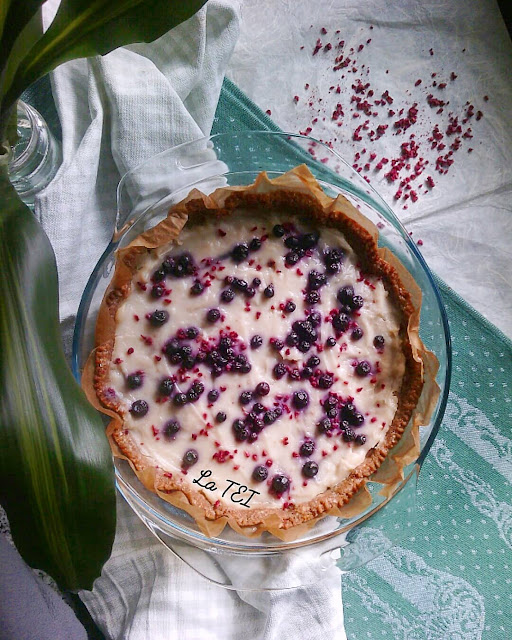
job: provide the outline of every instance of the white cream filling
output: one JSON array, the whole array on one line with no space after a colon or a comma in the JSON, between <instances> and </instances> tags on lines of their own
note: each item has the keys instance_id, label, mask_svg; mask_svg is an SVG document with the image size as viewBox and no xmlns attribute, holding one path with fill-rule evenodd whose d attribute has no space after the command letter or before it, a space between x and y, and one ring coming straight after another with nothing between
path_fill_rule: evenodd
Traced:
<instances>
[{"instance_id":1,"label":"white cream filling","mask_svg":"<svg viewBox=\"0 0 512 640\"><path fill-rule=\"evenodd\" d=\"M220 500L231 506L243 500L248 508L275 507L287 502L303 503L342 481L364 460L367 452L383 440L396 412L397 397L405 367L398 337L399 320L381 281L373 276L362 280L353 251L338 230L323 228L317 250L290 269L284 265L284 241L271 235L272 226L287 219L276 214L265 222L238 215L221 224L213 222L196 229L185 228L180 237L181 246L164 247L134 276L131 294L116 313L117 327L109 381L125 412L125 425L150 463L181 477L183 454L189 449L197 450L198 460L185 475L191 482L208 469L212 473L195 484L212 503ZM340 246L345 254L341 270L320 289L321 303L314 306L324 318L337 306L336 295L339 288L350 283L365 302L354 319L365 334L360 340L351 340L349 328L338 340L336 346L317 353L315 346L306 353L285 346L279 356L268 343L271 336L284 340L294 321L305 318L304 292L310 270L325 272L319 249ZM263 347L243 351L253 367L248 374L226 373L215 379L206 365L198 364L176 383L176 388L184 392L198 379L206 388L198 401L178 408L172 401L156 402L158 386L163 377L177 375L178 365L172 365L161 350L178 329L192 326L199 328L201 338L217 340L221 329L234 330L247 346L255 333L263 337ZM270 384L270 395L255 399L271 409L279 396L290 396L294 391L306 389L310 405L297 413L286 414L262 430L255 442L236 442L231 423L248 411L238 403L241 391L253 390L260 381ZM320 435L316 425L325 414L320 403L331 390L344 398L351 396L366 422L353 431L366 437L365 444L346 443L340 435ZM203 282L205 272L211 273L211 285L199 296L189 294L194 278L166 278L165 285L170 292L157 301L150 296L151 276L166 255L177 255L189 250L199 268L198 276ZM300 368L314 354L320 358L319 368L333 373L336 381L330 390L314 389L307 380L274 379L272 368L280 360ZM230 304L219 301L226 274L241 278L250 283L256 277L262 280L255 296L249 299L239 293ZM235 244L266 234L270 236L259 249L238 265L226 256ZM268 488L274 474L285 474L290 480L290 489L279 497ZM164 308L170 314L169 321L159 328L152 327L145 314ZM353 362L367 360L380 371L362 378L355 373ZM134 418L128 410L137 399L148 401L150 411L142 418ZM174 440L163 436L160 429L173 417L182 425ZM144 372L142 387L132 390L127 387L126 376L139 370ZM305 438L313 438L317 446L309 458L296 456ZM251 478L255 466L269 464L267 481L256 482ZM308 459L318 463L318 474L313 478L305 478L301 468ZM332 324L323 321L319 329L319 344L334 334ZM217 307L226 317L212 324L206 320L206 311ZM211 389L225 388L213 406L206 397ZM278 306L291 299L297 306L293 313L284 313ZM385 337L385 347L379 352L372 343L376 334ZM214 457L218 451L228 451L232 457L220 464ZM262 294L267 285L273 284L276 295L269 299ZM223 257L219 263L209 267L200 260ZM214 416L225 411L227 419L219 425ZM273 269L266 265L271 259L277 262ZM197 342L186 340L193 348L196 352ZM208 425L213 425L202 432L209 435L196 435ZM145 292L138 283L148 284Z\"/></svg>"}]
</instances>

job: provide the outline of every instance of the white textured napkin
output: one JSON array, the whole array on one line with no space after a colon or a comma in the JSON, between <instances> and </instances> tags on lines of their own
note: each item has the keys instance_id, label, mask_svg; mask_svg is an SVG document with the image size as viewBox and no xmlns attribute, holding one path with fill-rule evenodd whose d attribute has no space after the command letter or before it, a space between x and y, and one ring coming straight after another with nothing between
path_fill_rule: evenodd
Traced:
<instances>
[{"instance_id":1,"label":"white textured napkin","mask_svg":"<svg viewBox=\"0 0 512 640\"><path fill-rule=\"evenodd\" d=\"M147 158L167 148L209 134L225 69L238 34L238 11L230 0L211 0L196 16L150 45L135 45L116 50L105 57L69 62L55 71L51 82L63 132L63 164L53 183L36 199L35 212L45 228L55 249L60 277L61 318L68 349L75 314L86 280L110 239L115 221L117 183L123 174ZM180 639L238 640L244 636L251 640L345 640L340 577L336 571L326 573L326 578L312 587L262 593L229 591L208 582L175 557L153 537L129 507L119 497L117 533L112 555L92 591L79 593L99 627L111 640ZM232 560L226 570L234 570Z\"/></svg>"}]
</instances>

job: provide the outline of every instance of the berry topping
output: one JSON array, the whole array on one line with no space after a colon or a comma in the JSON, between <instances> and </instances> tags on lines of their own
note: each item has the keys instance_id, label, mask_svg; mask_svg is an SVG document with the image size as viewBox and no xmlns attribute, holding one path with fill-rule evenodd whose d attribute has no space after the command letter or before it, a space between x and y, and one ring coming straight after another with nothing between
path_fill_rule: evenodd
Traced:
<instances>
[{"instance_id":1,"label":"berry topping","mask_svg":"<svg viewBox=\"0 0 512 640\"><path fill-rule=\"evenodd\" d=\"M336 340L334 337L330 336L326 341L325 343L326 347L331 348L335 346L336 344Z\"/></svg>"},{"instance_id":2,"label":"berry topping","mask_svg":"<svg viewBox=\"0 0 512 640\"><path fill-rule=\"evenodd\" d=\"M377 349L381 349L384 347L385 341L384 337L381 335L377 335L374 337L373 344Z\"/></svg>"},{"instance_id":3,"label":"berry topping","mask_svg":"<svg viewBox=\"0 0 512 640\"><path fill-rule=\"evenodd\" d=\"M158 389L159 394L163 396L170 396L175 387L173 380L169 377L165 377L160 383Z\"/></svg>"},{"instance_id":4,"label":"berry topping","mask_svg":"<svg viewBox=\"0 0 512 640\"><path fill-rule=\"evenodd\" d=\"M214 323L220 319L220 314L221 316L219 309L213 308L208 310L207 314L207 318L208 322L213 323Z\"/></svg>"},{"instance_id":5,"label":"berry topping","mask_svg":"<svg viewBox=\"0 0 512 640\"><path fill-rule=\"evenodd\" d=\"M147 414L148 410L149 410L149 406L147 402L143 400L137 400L132 403L130 410L130 413L135 417L142 417Z\"/></svg>"},{"instance_id":6,"label":"berry topping","mask_svg":"<svg viewBox=\"0 0 512 640\"><path fill-rule=\"evenodd\" d=\"M227 416L225 412L221 411L216 414L216 418L215 418L218 423L223 423L227 418Z\"/></svg>"},{"instance_id":7,"label":"berry topping","mask_svg":"<svg viewBox=\"0 0 512 640\"><path fill-rule=\"evenodd\" d=\"M313 374L313 370L311 367L307 366L305 366L300 373L300 378L303 379L309 379Z\"/></svg>"},{"instance_id":8,"label":"berry topping","mask_svg":"<svg viewBox=\"0 0 512 640\"><path fill-rule=\"evenodd\" d=\"M204 391L204 386L200 381L195 381L192 386L187 392L187 401L192 403L197 401Z\"/></svg>"},{"instance_id":9,"label":"berry topping","mask_svg":"<svg viewBox=\"0 0 512 640\"><path fill-rule=\"evenodd\" d=\"M250 298L254 297L256 293L256 289L254 287L250 286L248 286L246 290L244 292L246 297Z\"/></svg>"},{"instance_id":10,"label":"berry topping","mask_svg":"<svg viewBox=\"0 0 512 640\"><path fill-rule=\"evenodd\" d=\"M268 470L267 466L259 465L254 468L252 475L253 480L256 482L262 482L267 479L268 475Z\"/></svg>"},{"instance_id":11,"label":"berry topping","mask_svg":"<svg viewBox=\"0 0 512 640\"><path fill-rule=\"evenodd\" d=\"M152 288L150 293L153 298L157 299L162 297L165 291L165 287L161 284L155 284Z\"/></svg>"},{"instance_id":12,"label":"berry topping","mask_svg":"<svg viewBox=\"0 0 512 640\"><path fill-rule=\"evenodd\" d=\"M288 490L290 485L290 481L288 477L284 475L278 474L272 478L271 486L271 490L278 496L282 494Z\"/></svg>"},{"instance_id":13,"label":"berry topping","mask_svg":"<svg viewBox=\"0 0 512 640\"><path fill-rule=\"evenodd\" d=\"M260 382L256 387L255 391L257 396L267 396L270 391L270 386L265 382Z\"/></svg>"},{"instance_id":14,"label":"berry topping","mask_svg":"<svg viewBox=\"0 0 512 640\"><path fill-rule=\"evenodd\" d=\"M316 246L318 242L319 238L319 232L313 232L311 233L306 233L299 237L299 246L303 249L307 250L312 248Z\"/></svg>"},{"instance_id":15,"label":"berry topping","mask_svg":"<svg viewBox=\"0 0 512 640\"><path fill-rule=\"evenodd\" d=\"M271 284L265 288L263 293L265 297L270 299L270 298L274 297L275 294L273 285Z\"/></svg>"},{"instance_id":16,"label":"berry topping","mask_svg":"<svg viewBox=\"0 0 512 640\"><path fill-rule=\"evenodd\" d=\"M285 261L286 265L291 266L296 265L300 258L298 253L293 251L291 251L285 255Z\"/></svg>"},{"instance_id":17,"label":"berry topping","mask_svg":"<svg viewBox=\"0 0 512 640\"><path fill-rule=\"evenodd\" d=\"M317 425L319 433L326 433L332 429L332 424L330 418L326 417L325 417L321 419Z\"/></svg>"},{"instance_id":18,"label":"berry topping","mask_svg":"<svg viewBox=\"0 0 512 640\"><path fill-rule=\"evenodd\" d=\"M311 343L317 340L317 333L312 323L308 320L299 320L294 322L292 326L293 330L297 333L301 341L305 341Z\"/></svg>"},{"instance_id":19,"label":"berry topping","mask_svg":"<svg viewBox=\"0 0 512 640\"><path fill-rule=\"evenodd\" d=\"M324 261L326 268L329 273L336 273L340 271L341 267L341 263L344 257L344 254L342 250L337 248L333 248L324 254Z\"/></svg>"},{"instance_id":20,"label":"berry topping","mask_svg":"<svg viewBox=\"0 0 512 640\"><path fill-rule=\"evenodd\" d=\"M289 236L285 239L284 244L287 248L291 249L295 249L299 247L299 238L293 235Z\"/></svg>"},{"instance_id":21,"label":"berry topping","mask_svg":"<svg viewBox=\"0 0 512 640\"><path fill-rule=\"evenodd\" d=\"M251 241L249 245L249 250L255 252L253 251L257 251L261 248L262 244L261 240L256 237L251 240Z\"/></svg>"},{"instance_id":22,"label":"berry topping","mask_svg":"<svg viewBox=\"0 0 512 640\"><path fill-rule=\"evenodd\" d=\"M312 305L320 303L320 296L318 292L319 291L308 291L305 297L305 300L308 305Z\"/></svg>"},{"instance_id":23,"label":"berry topping","mask_svg":"<svg viewBox=\"0 0 512 640\"><path fill-rule=\"evenodd\" d=\"M126 379L127 385L130 389L135 389L141 387L143 383L143 376L142 372L136 372L128 375Z\"/></svg>"},{"instance_id":24,"label":"berry topping","mask_svg":"<svg viewBox=\"0 0 512 640\"><path fill-rule=\"evenodd\" d=\"M249 247L245 242L240 244L236 245L232 251L231 256L234 262L240 263L245 260L248 256L249 252Z\"/></svg>"},{"instance_id":25,"label":"berry topping","mask_svg":"<svg viewBox=\"0 0 512 640\"><path fill-rule=\"evenodd\" d=\"M309 322L311 323L313 327L317 327L321 322L322 318L320 312L316 311L311 311L311 312L308 317Z\"/></svg>"},{"instance_id":26,"label":"berry topping","mask_svg":"<svg viewBox=\"0 0 512 640\"><path fill-rule=\"evenodd\" d=\"M351 333L351 339L355 341L359 340L363 337L364 333L362 329L359 327L355 327Z\"/></svg>"},{"instance_id":27,"label":"berry topping","mask_svg":"<svg viewBox=\"0 0 512 640\"><path fill-rule=\"evenodd\" d=\"M354 432L350 427L345 429L342 433L342 437L345 442L350 442L354 441L356 436Z\"/></svg>"},{"instance_id":28,"label":"berry topping","mask_svg":"<svg viewBox=\"0 0 512 640\"><path fill-rule=\"evenodd\" d=\"M192 466L197 463L199 457L198 452L194 449L190 449L185 452L185 453L183 457L182 464L183 467L187 468Z\"/></svg>"},{"instance_id":29,"label":"berry topping","mask_svg":"<svg viewBox=\"0 0 512 640\"><path fill-rule=\"evenodd\" d=\"M276 351L281 351L284 347L284 343L282 340L275 338L271 338L269 342L270 342L270 346Z\"/></svg>"},{"instance_id":30,"label":"berry topping","mask_svg":"<svg viewBox=\"0 0 512 640\"><path fill-rule=\"evenodd\" d=\"M276 379L280 379L281 378L286 374L287 370L286 366L284 363L280 362L274 366L273 370L273 374Z\"/></svg>"},{"instance_id":31,"label":"berry topping","mask_svg":"<svg viewBox=\"0 0 512 640\"><path fill-rule=\"evenodd\" d=\"M360 309L364 304L364 300L362 296L356 295L352 298L352 300L350 304L351 308L355 310Z\"/></svg>"},{"instance_id":32,"label":"berry topping","mask_svg":"<svg viewBox=\"0 0 512 640\"><path fill-rule=\"evenodd\" d=\"M233 278L232 284L233 288L239 291L244 291L248 288L248 284L245 280L237 278Z\"/></svg>"},{"instance_id":33,"label":"berry topping","mask_svg":"<svg viewBox=\"0 0 512 640\"><path fill-rule=\"evenodd\" d=\"M186 337L189 339L194 339L198 336L200 332L198 328L193 326L190 326L186 331Z\"/></svg>"},{"instance_id":34,"label":"berry topping","mask_svg":"<svg viewBox=\"0 0 512 640\"><path fill-rule=\"evenodd\" d=\"M323 389L327 389L331 387L333 384L333 375L329 373L325 373L320 376L318 380L318 386Z\"/></svg>"},{"instance_id":35,"label":"berry topping","mask_svg":"<svg viewBox=\"0 0 512 640\"><path fill-rule=\"evenodd\" d=\"M320 273L314 270L312 270L308 275L308 288L313 291L315 291L319 289L326 284L327 280L325 274Z\"/></svg>"},{"instance_id":36,"label":"berry topping","mask_svg":"<svg viewBox=\"0 0 512 640\"><path fill-rule=\"evenodd\" d=\"M310 456L314 453L315 449L315 444L313 440L305 440L301 445L299 451L300 456L303 457L308 457Z\"/></svg>"},{"instance_id":37,"label":"berry topping","mask_svg":"<svg viewBox=\"0 0 512 640\"><path fill-rule=\"evenodd\" d=\"M244 391L240 394L239 399L239 401L241 405L245 405L249 404L252 400L253 399L253 395L251 391Z\"/></svg>"},{"instance_id":38,"label":"berry topping","mask_svg":"<svg viewBox=\"0 0 512 640\"><path fill-rule=\"evenodd\" d=\"M214 402L218 399L220 394L218 390L216 389L211 389L208 393L207 397L209 402L213 403Z\"/></svg>"},{"instance_id":39,"label":"berry topping","mask_svg":"<svg viewBox=\"0 0 512 640\"><path fill-rule=\"evenodd\" d=\"M287 313L291 313L296 310L296 305L293 301L289 300L290 301L287 301L284 307L285 312Z\"/></svg>"},{"instance_id":40,"label":"berry topping","mask_svg":"<svg viewBox=\"0 0 512 640\"><path fill-rule=\"evenodd\" d=\"M163 268L160 268L153 273L151 278L154 283L156 283L160 282L165 279L166 273Z\"/></svg>"},{"instance_id":41,"label":"berry topping","mask_svg":"<svg viewBox=\"0 0 512 640\"><path fill-rule=\"evenodd\" d=\"M235 297L235 293L231 288L230 290L229 288L222 291L220 297L222 301L228 303L232 301Z\"/></svg>"},{"instance_id":42,"label":"berry topping","mask_svg":"<svg viewBox=\"0 0 512 640\"><path fill-rule=\"evenodd\" d=\"M247 428L242 420L238 419L233 422L233 430L236 441L241 442L245 441L249 438L250 432L248 428Z\"/></svg>"},{"instance_id":43,"label":"berry topping","mask_svg":"<svg viewBox=\"0 0 512 640\"><path fill-rule=\"evenodd\" d=\"M287 335L286 340L285 340L287 345L291 347L296 346L299 342L299 336L293 331Z\"/></svg>"},{"instance_id":44,"label":"berry topping","mask_svg":"<svg viewBox=\"0 0 512 640\"><path fill-rule=\"evenodd\" d=\"M332 323L333 327L336 331L341 332L345 331L348 327L350 321L348 316L344 313L339 313L334 315L332 319Z\"/></svg>"},{"instance_id":45,"label":"berry topping","mask_svg":"<svg viewBox=\"0 0 512 640\"><path fill-rule=\"evenodd\" d=\"M252 286L256 289L257 288L261 285L261 279L257 277L255 277L252 282Z\"/></svg>"},{"instance_id":46,"label":"berry topping","mask_svg":"<svg viewBox=\"0 0 512 640\"><path fill-rule=\"evenodd\" d=\"M193 295L197 295L201 294L204 290L204 285L199 281L195 281L190 290L191 294Z\"/></svg>"},{"instance_id":47,"label":"berry topping","mask_svg":"<svg viewBox=\"0 0 512 640\"><path fill-rule=\"evenodd\" d=\"M250 341L250 344L252 349L256 349L262 346L263 342L262 336L258 335L253 335Z\"/></svg>"},{"instance_id":48,"label":"berry topping","mask_svg":"<svg viewBox=\"0 0 512 640\"><path fill-rule=\"evenodd\" d=\"M165 423L162 429L162 433L166 438L173 439L179 431L181 427L179 421L172 419Z\"/></svg>"},{"instance_id":49,"label":"berry topping","mask_svg":"<svg viewBox=\"0 0 512 640\"><path fill-rule=\"evenodd\" d=\"M369 362L367 361L362 361L357 364L357 365L355 369L356 374L361 377L365 377L369 374L371 370L371 366Z\"/></svg>"},{"instance_id":50,"label":"berry topping","mask_svg":"<svg viewBox=\"0 0 512 640\"><path fill-rule=\"evenodd\" d=\"M357 445L361 445L365 444L366 440L366 437L362 434L360 434L355 437L355 442Z\"/></svg>"},{"instance_id":51,"label":"berry topping","mask_svg":"<svg viewBox=\"0 0 512 640\"><path fill-rule=\"evenodd\" d=\"M184 393L179 393L174 396L174 397L173 401L176 406L182 406L186 404L188 400L187 395Z\"/></svg>"},{"instance_id":52,"label":"berry topping","mask_svg":"<svg viewBox=\"0 0 512 640\"><path fill-rule=\"evenodd\" d=\"M302 409L308 406L309 402L309 397L308 393L304 390L294 391L292 398L292 402L294 407L298 409Z\"/></svg>"},{"instance_id":53,"label":"berry topping","mask_svg":"<svg viewBox=\"0 0 512 640\"><path fill-rule=\"evenodd\" d=\"M318 473L319 468L317 463L311 460L310 460L305 463L304 464L302 468L302 473L304 477L311 478L315 477Z\"/></svg>"},{"instance_id":54,"label":"berry topping","mask_svg":"<svg viewBox=\"0 0 512 640\"><path fill-rule=\"evenodd\" d=\"M285 230L284 227L278 224L277 224L273 227L272 232L274 236L279 238L283 236L285 234Z\"/></svg>"},{"instance_id":55,"label":"berry topping","mask_svg":"<svg viewBox=\"0 0 512 640\"><path fill-rule=\"evenodd\" d=\"M349 306L354 296L354 289L351 285L347 285L338 290L337 297L338 301L342 304Z\"/></svg>"}]
</instances>

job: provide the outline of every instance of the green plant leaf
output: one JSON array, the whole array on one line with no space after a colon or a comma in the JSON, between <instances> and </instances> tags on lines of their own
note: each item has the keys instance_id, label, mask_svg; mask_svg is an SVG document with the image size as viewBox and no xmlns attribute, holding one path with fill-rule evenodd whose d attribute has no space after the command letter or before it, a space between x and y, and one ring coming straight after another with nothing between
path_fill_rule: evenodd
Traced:
<instances>
[{"instance_id":1,"label":"green plant leaf","mask_svg":"<svg viewBox=\"0 0 512 640\"><path fill-rule=\"evenodd\" d=\"M55 258L49 240L29 209L21 202L9 182L5 163L0 169L0 263L3 269L0 284L0 471L0 501L7 512L14 541L23 557L31 566L43 569L53 576L61 586L68 589L89 588L109 556L115 531L115 490L110 451L101 417L89 403L68 368L61 344L58 317L58 285Z\"/></svg>"},{"instance_id":2,"label":"green plant leaf","mask_svg":"<svg viewBox=\"0 0 512 640\"><path fill-rule=\"evenodd\" d=\"M141 42L151 42L196 13L207 0L64 0L61 5L54 20L49 28L20 64L11 86L7 87L4 108L8 108L31 83L60 64L71 59L105 54L120 46L130 43Z\"/></svg>"},{"instance_id":3,"label":"green plant leaf","mask_svg":"<svg viewBox=\"0 0 512 640\"><path fill-rule=\"evenodd\" d=\"M38 12L41 6L46 0L19 0L8 6L2 23L3 27L0 40L0 64L2 68L7 65L9 55L16 40L31 20ZM3 0L0 1L4 5ZM42 36L42 29L40 34Z\"/></svg>"}]
</instances>

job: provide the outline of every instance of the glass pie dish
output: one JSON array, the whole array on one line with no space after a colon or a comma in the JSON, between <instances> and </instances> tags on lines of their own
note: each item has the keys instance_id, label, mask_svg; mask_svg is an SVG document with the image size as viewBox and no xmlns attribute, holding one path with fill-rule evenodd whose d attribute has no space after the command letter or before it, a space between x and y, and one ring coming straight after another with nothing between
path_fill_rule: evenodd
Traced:
<instances>
[{"instance_id":1,"label":"glass pie dish","mask_svg":"<svg viewBox=\"0 0 512 640\"><path fill-rule=\"evenodd\" d=\"M116 225L112 239L95 268L85 289L78 312L73 343L73 371L78 380L94 345L94 332L97 313L105 291L113 274L115 252L164 218L170 206L181 201L194 187L208 194L219 187L251 184L262 170L273 179L300 164L306 164L328 196L343 195L379 228L379 245L389 248L409 271L422 291L423 298L420 322L420 335L427 348L434 352L439 362L437 378L440 394L429 424L420 428L420 453L417 459L404 468L404 478L387 498L380 493L381 485L370 480L367 485L373 499L371 505L353 518L328 517L317 523L305 536L293 541L281 541L267 533L255 538L246 538L228 528L216 537L206 537L188 514L176 508L148 490L140 483L127 461L114 458L117 487L122 495L153 534L173 553L206 578L219 585L236 590L261 590L293 588L317 582L332 571L346 572L365 564L398 542L415 518L417 475L440 426L448 396L451 366L451 348L446 314L433 277L407 232L377 193L333 150L312 138L293 134L265 132L240 132L214 135L167 150L151 158L125 175L119 183Z\"/></svg>"}]
</instances>

